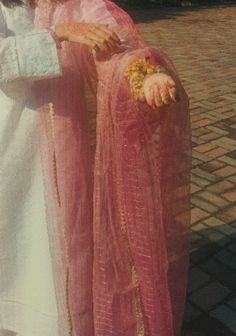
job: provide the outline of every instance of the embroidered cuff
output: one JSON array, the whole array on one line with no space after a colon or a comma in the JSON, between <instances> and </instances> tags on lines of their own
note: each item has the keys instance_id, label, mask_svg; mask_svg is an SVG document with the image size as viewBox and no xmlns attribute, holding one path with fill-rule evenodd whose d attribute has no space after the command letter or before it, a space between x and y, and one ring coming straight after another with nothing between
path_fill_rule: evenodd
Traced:
<instances>
[{"instance_id":1,"label":"embroidered cuff","mask_svg":"<svg viewBox=\"0 0 236 336\"><path fill-rule=\"evenodd\" d=\"M28 34L16 35L16 50L18 58L19 72L21 78L30 78L34 79L49 78L58 76L62 74L58 51L54 38L49 33L47 29L41 29L39 30L35 30Z\"/></svg>"}]
</instances>

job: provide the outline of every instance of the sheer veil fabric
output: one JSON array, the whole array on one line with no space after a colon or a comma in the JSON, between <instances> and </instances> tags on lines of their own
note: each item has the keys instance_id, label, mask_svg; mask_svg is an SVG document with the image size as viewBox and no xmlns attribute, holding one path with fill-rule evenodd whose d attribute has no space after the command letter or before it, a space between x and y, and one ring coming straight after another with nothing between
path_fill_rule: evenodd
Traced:
<instances>
[{"instance_id":1,"label":"sheer veil fabric","mask_svg":"<svg viewBox=\"0 0 236 336\"><path fill-rule=\"evenodd\" d=\"M44 0L40 0L36 13L35 26L45 28L62 21L97 22L106 24L118 34L122 41L121 48L114 54L98 60L89 49L81 45L64 42L59 52L63 71L62 77L38 82L36 92L38 100L41 156L44 169L45 195L50 245L59 318L59 336L179 336L184 310L189 257L190 217L190 171L191 155L189 115L189 101L172 61L162 50L149 48L145 43L127 14L110 1L100 0L72 0L50 5ZM134 100L124 74L129 63L140 57L146 57L154 64L160 64L167 68L177 84L180 100L172 105L153 110L146 104ZM87 95L88 83L93 95Z\"/></svg>"}]
</instances>

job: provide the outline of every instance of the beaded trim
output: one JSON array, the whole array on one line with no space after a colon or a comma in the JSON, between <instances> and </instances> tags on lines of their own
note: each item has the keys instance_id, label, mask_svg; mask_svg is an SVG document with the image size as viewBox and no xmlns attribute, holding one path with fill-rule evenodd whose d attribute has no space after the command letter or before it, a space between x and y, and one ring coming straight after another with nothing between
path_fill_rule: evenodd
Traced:
<instances>
[{"instance_id":1,"label":"beaded trim","mask_svg":"<svg viewBox=\"0 0 236 336\"><path fill-rule=\"evenodd\" d=\"M168 74L168 71L163 67L159 65L155 66L148 62L146 58L139 58L134 61L130 64L129 65L125 73L125 75L128 79L131 87L131 90L135 99L142 102L145 102L146 100L143 88L143 85L146 78L151 75L157 73L163 73Z\"/></svg>"},{"instance_id":2,"label":"beaded trim","mask_svg":"<svg viewBox=\"0 0 236 336\"><path fill-rule=\"evenodd\" d=\"M73 334L73 325L70 307L69 290L69 251L68 242L66 238L65 229L63 226L63 236L65 245L66 261L67 264L66 269L66 285L65 283L66 291L66 301L67 317L69 328L69 332L68 336L72 336ZM53 169L53 179L54 185L56 192L56 198L58 206L61 207L61 200L59 190L58 179L56 154L54 150L52 159ZM50 126L52 134L52 138L54 142L55 140L55 113L53 103L49 103L48 106L48 110Z\"/></svg>"},{"instance_id":3,"label":"beaded trim","mask_svg":"<svg viewBox=\"0 0 236 336\"><path fill-rule=\"evenodd\" d=\"M121 184L119 179L117 176L116 180L117 190L118 201L118 205L120 217L120 227L122 238L123 243L126 253L131 274L132 279L132 283L135 289L135 310L137 325L137 336L145 336L145 331L144 318L142 309L141 298L141 294L139 284L137 271L134 262L128 237L127 231L127 227L125 211L122 197L121 188Z\"/></svg>"},{"instance_id":4,"label":"beaded trim","mask_svg":"<svg viewBox=\"0 0 236 336\"><path fill-rule=\"evenodd\" d=\"M53 155L53 176L54 184L56 192L56 196L57 202L59 207L61 207L61 202L59 190L57 172L56 155L55 151L54 150ZM51 128L53 141L55 138L55 115L54 108L52 103L49 103L49 114Z\"/></svg>"}]
</instances>

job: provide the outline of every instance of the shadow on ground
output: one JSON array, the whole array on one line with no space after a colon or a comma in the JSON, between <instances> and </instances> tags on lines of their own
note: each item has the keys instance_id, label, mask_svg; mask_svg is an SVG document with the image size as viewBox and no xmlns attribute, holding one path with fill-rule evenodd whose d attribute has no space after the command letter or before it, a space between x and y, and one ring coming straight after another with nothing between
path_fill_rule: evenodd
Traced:
<instances>
[{"instance_id":1,"label":"shadow on ground","mask_svg":"<svg viewBox=\"0 0 236 336\"><path fill-rule=\"evenodd\" d=\"M236 233L225 236L225 224L214 229L210 228L202 229L199 223L199 230L193 232L192 237L192 249L190 263L191 264L188 291L188 297L182 336L231 336L236 335L236 257ZM236 221L230 224L236 227Z\"/></svg>"},{"instance_id":2,"label":"shadow on ground","mask_svg":"<svg viewBox=\"0 0 236 336\"><path fill-rule=\"evenodd\" d=\"M185 7L158 7L151 9L153 10L148 9L136 10L130 10L129 13L136 23L149 23L153 22L157 20L164 20L175 19L181 16L187 16L191 12L210 10L214 11L215 7L216 8L236 7L236 1L231 1L224 4L207 6L208 5L200 6L200 5ZM197 21L188 17L188 22L196 23L201 21L197 20ZM206 22L206 18L202 18L202 22ZM208 22L214 22L212 19L212 21L208 19Z\"/></svg>"},{"instance_id":3,"label":"shadow on ground","mask_svg":"<svg viewBox=\"0 0 236 336\"><path fill-rule=\"evenodd\" d=\"M147 11L141 10L133 14L139 23L137 26L149 45L161 49L167 53L174 62L184 86L190 98L193 152L192 153L192 207L191 212L193 237L191 258L190 277L184 327L182 336L231 336L236 335L236 188L236 60L235 46L236 42L236 3L225 6L189 8L158 8Z\"/></svg>"}]
</instances>

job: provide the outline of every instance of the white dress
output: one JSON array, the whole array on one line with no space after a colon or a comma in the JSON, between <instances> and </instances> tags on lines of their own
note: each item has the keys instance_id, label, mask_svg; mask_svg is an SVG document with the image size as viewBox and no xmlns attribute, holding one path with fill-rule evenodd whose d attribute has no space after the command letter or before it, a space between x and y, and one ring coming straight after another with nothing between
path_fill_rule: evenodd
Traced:
<instances>
[{"instance_id":1,"label":"white dress","mask_svg":"<svg viewBox=\"0 0 236 336\"><path fill-rule=\"evenodd\" d=\"M47 78L62 75L55 42L48 30L33 30L34 11L27 5L10 9L5 7L1 3L0 8L0 336L57 336L57 313L47 230L43 192L42 170L37 142L37 135L36 120L37 114L31 94L32 81L42 78Z\"/></svg>"}]
</instances>

